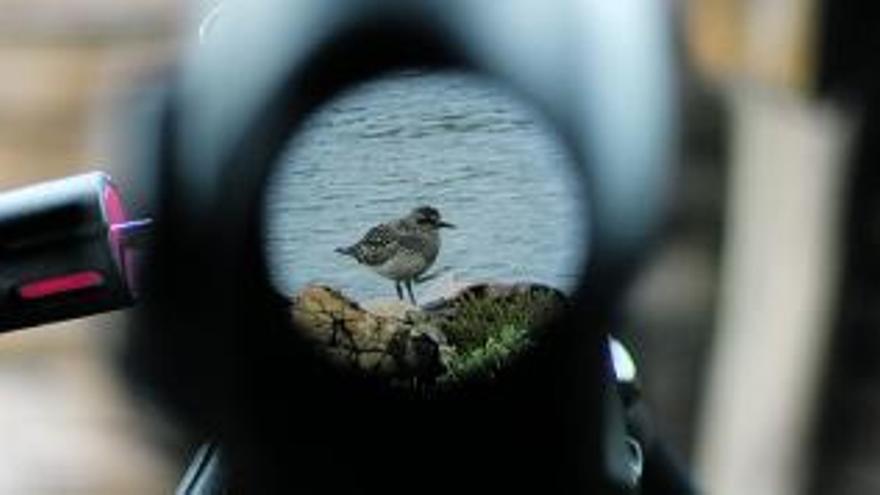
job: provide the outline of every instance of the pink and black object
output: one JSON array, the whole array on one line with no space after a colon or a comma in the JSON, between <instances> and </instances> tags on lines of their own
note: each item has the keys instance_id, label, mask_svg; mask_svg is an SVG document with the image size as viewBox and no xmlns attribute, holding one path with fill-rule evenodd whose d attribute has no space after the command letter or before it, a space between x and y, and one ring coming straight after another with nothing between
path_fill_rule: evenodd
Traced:
<instances>
[{"instance_id":1,"label":"pink and black object","mask_svg":"<svg viewBox=\"0 0 880 495\"><path fill-rule=\"evenodd\" d=\"M95 172L25 187L0 194L0 332L122 308L134 302L137 290L137 267L140 250L150 226L150 220L132 220L127 218L121 197L107 174Z\"/></svg>"}]
</instances>

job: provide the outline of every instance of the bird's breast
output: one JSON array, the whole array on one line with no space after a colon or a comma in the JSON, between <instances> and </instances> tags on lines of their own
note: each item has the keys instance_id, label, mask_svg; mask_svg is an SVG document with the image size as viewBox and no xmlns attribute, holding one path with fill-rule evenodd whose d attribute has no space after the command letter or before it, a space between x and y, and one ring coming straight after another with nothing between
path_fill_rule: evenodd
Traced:
<instances>
[{"instance_id":1,"label":"bird's breast","mask_svg":"<svg viewBox=\"0 0 880 495\"><path fill-rule=\"evenodd\" d=\"M426 270L433 263L433 258L425 256L426 253L419 253L407 250L401 250L383 263L372 267L374 271L383 276L395 280L402 280L414 278Z\"/></svg>"}]
</instances>

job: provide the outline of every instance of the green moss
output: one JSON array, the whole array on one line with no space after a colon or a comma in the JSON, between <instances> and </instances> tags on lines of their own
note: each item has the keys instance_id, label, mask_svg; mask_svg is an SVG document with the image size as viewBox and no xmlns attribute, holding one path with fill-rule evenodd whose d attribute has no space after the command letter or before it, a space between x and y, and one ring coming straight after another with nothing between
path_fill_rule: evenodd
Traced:
<instances>
[{"instance_id":1,"label":"green moss","mask_svg":"<svg viewBox=\"0 0 880 495\"><path fill-rule=\"evenodd\" d=\"M456 307L455 317L443 323L443 331L451 343L459 352L466 353L485 344L489 338L500 334L503 329L510 327L525 329L530 329L540 325L548 315L559 308L559 299L550 292L516 294L501 298L476 297L472 295L464 297Z\"/></svg>"},{"instance_id":2,"label":"green moss","mask_svg":"<svg viewBox=\"0 0 880 495\"><path fill-rule=\"evenodd\" d=\"M497 335L491 336L481 345L472 348L466 351L453 351L446 362L448 370L444 380L452 382L471 379L492 379L500 369L506 366L515 358L530 348L533 344L529 329L510 326L501 330Z\"/></svg>"},{"instance_id":3,"label":"green moss","mask_svg":"<svg viewBox=\"0 0 880 495\"><path fill-rule=\"evenodd\" d=\"M547 292L529 292L498 298L466 297L456 308L455 316L444 323L443 330L452 347L445 360L448 371L443 381L452 382L468 379L491 379L501 369L532 346L535 340L535 330L554 312L560 309L560 299L555 294Z\"/></svg>"}]
</instances>

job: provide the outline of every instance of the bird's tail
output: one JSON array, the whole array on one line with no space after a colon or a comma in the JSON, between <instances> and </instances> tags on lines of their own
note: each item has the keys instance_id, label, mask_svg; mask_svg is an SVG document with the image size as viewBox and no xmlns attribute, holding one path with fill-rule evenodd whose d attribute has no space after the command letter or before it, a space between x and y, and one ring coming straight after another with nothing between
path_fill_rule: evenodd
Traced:
<instances>
[{"instance_id":1,"label":"bird's tail","mask_svg":"<svg viewBox=\"0 0 880 495\"><path fill-rule=\"evenodd\" d=\"M355 251L354 246L351 246L347 247L337 247L334 251L337 253L344 255L350 256L354 256L355 255Z\"/></svg>"}]
</instances>

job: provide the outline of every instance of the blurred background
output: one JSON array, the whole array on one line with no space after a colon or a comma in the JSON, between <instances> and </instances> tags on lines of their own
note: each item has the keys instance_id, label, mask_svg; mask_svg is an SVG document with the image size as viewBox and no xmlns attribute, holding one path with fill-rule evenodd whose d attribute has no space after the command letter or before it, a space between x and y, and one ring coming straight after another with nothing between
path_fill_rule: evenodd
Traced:
<instances>
[{"instance_id":1,"label":"blurred background","mask_svg":"<svg viewBox=\"0 0 880 495\"><path fill-rule=\"evenodd\" d=\"M179 2L167 0L139 0L120 2L105 0L1 0L0 5L0 163L0 190L98 168L111 170L108 130L101 113L123 89L166 68L176 49L181 15ZM150 410L147 404L132 399L114 373L112 349L121 336L120 314L111 314L4 335L0 342L0 494L58 493L105 494L170 493L182 470L163 442L165 427L156 423L148 434L145 425L156 420L154 414L134 414Z\"/></svg>"},{"instance_id":2,"label":"blurred background","mask_svg":"<svg viewBox=\"0 0 880 495\"><path fill-rule=\"evenodd\" d=\"M668 440L710 494L880 493L880 442L877 349L876 256L880 236L870 142L876 127L872 94L873 19L850 2L795 0L752 2L730 0L669 1L677 29L681 79L682 149L678 188L665 233L629 295L619 331L634 353L656 430ZM189 26L183 4L169 0L0 0L0 145L0 190L96 168L116 170L108 110L125 90L167 71ZM182 475L187 446L147 403L128 393L114 370L113 351L120 337L122 314L109 314L2 336L0 347L0 493L169 493Z\"/></svg>"}]
</instances>

